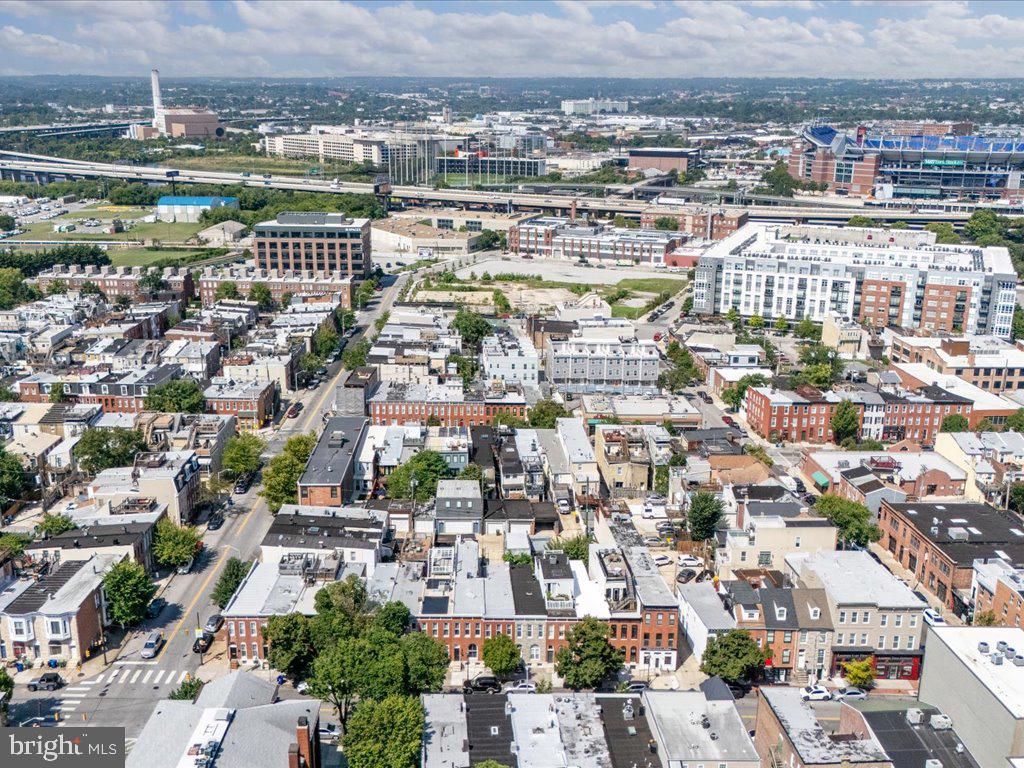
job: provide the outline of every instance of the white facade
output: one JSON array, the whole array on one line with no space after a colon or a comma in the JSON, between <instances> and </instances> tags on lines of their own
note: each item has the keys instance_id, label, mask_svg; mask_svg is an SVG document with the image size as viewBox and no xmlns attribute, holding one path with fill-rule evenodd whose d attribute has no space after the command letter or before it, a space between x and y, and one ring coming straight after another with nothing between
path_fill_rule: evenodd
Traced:
<instances>
[{"instance_id":1,"label":"white facade","mask_svg":"<svg viewBox=\"0 0 1024 768\"><path fill-rule=\"evenodd\" d=\"M603 392L630 394L656 393L660 362L657 346L653 341L637 340L594 339L582 337L564 341L551 341L548 345L546 363L547 379L553 387L570 393Z\"/></svg>"},{"instance_id":2,"label":"white facade","mask_svg":"<svg viewBox=\"0 0 1024 768\"><path fill-rule=\"evenodd\" d=\"M484 339L481 356L484 380L493 380L537 386L539 382L539 356L532 342L524 336L505 334L490 336Z\"/></svg>"},{"instance_id":3,"label":"white facade","mask_svg":"<svg viewBox=\"0 0 1024 768\"><path fill-rule=\"evenodd\" d=\"M600 99L590 98L579 100L562 100L561 105L561 111L566 115L586 116L606 112L616 112L623 113L629 111L629 102L607 99Z\"/></svg>"}]
</instances>

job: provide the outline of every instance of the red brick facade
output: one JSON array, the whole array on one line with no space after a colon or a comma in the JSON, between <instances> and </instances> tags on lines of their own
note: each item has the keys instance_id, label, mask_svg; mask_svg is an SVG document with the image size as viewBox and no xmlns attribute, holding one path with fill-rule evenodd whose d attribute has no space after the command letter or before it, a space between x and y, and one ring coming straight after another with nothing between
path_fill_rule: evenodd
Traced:
<instances>
[{"instance_id":1,"label":"red brick facade","mask_svg":"<svg viewBox=\"0 0 1024 768\"><path fill-rule=\"evenodd\" d=\"M428 402L370 401L369 406L373 425L403 425L409 423L425 423L432 417L438 420L441 426L485 426L491 424L495 415L510 415L522 418L526 416L526 404L467 402L456 403L440 402Z\"/></svg>"}]
</instances>

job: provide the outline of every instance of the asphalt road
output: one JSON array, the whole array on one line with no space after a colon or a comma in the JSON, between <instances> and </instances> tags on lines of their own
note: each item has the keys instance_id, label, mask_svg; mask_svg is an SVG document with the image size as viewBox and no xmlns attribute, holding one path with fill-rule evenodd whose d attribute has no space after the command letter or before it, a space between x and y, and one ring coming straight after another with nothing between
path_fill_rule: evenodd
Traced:
<instances>
[{"instance_id":1,"label":"asphalt road","mask_svg":"<svg viewBox=\"0 0 1024 768\"><path fill-rule=\"evenodd\" d=\"M10 719L13 725L37 718L41 725L124 726L129 747L133 744L157 701L165 698L200 667L200 655L191 651L196 631L217 608L212 601L212 592L227 560L234 555L243 559L254 558L273 518L255 485L247 494L233 497L234 506L219 531L204 531L204 552L188 575L173 575L160 594L168 603L161 614L133 631L119 652L108 652L110 665L99 674L79 678L73 669L59 670L70 683L59 691L30 693L22 684L16 687L10 709ZM323 412L331 407L336 385L345 373L338 362L330 369L332 374L317 390L300 393L305 407L298 419L285 419L268 441L268 455L277 455L288 436L319 430ZM383 312L389 310L408 276L404 274L384 289L367 309L360 313L360 329L349 342L357 342ZM149 632L160 631L166 641L155 659L141 659L140 652ZM225 653L224 641L215 642L211 653ZM60 713L61 721L56 723L53 713Z\"/></svg>"}]
</instances>

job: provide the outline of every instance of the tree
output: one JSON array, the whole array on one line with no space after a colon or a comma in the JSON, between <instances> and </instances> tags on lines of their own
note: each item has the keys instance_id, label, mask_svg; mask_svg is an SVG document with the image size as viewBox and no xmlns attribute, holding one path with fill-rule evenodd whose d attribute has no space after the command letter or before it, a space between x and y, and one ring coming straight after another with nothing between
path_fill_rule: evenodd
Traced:
<instances>
[{"instance_id":1,"label":"tree","mask_svg":"<svg viewBox=\"0 0 1024 768\"><path fill-rule=\"evenodd\" d=\"M270 647L268 659L272 666L284 674L296 679L305 677L315 655L311 643L309 621L307 617L298 613L270 616L264 634L264 638Z\"/></svg>"},{"instance_id":2,"label":"tree","mask_svg":"<svg viewBox=\"0 0 1024 768\"><path fill-rule=\"evenodd\" d=\"M390 696L381 701L361 700L348 720L343 749L350 768L413 768L418 764L425 721L423 707L417 698L402 696Z\"/></svg>"},{"instance_id":3,"label":"tree","mask_svg":"<svg viewBox=\"0 0 1024 768\"><path fill-rule=\"evenodd\" d=\"M720 395L723 401L734 410L738 410L742 405L746 392L749 387L760 387L765 386L770 382L763 374L749 374L740 378L735 385L723 389Z\"/></svg>"},{"instance_id":4,"label":"tree","mask_svg":"<svg viewBox=\"0 0 1024 768\"><path fill-rule=\"evenodd\" d=\"M19 557L24 554L25 548L33 540L28 534L14 533L2 533L0 536L0 554L8 554L12 557Z\"/></svg>"},{"instance_id":5,"label":"tree","mask_svg":"<svg viewBox=\"0 0 1024 768\"><path fill-rule=\"evenodd\" d=\"M262 463L261 455L266 448L266 442L252 433L243 433L228 440L225 446L222 458L222 469L235 477L248 473L254 473L258 471Z\"/></svg>"},{"instance_id":6,"label":"tree","mask_svg":"<svg viewBox=\"0 0 1024 768\"><path fill-rule=\"evenodd\" d=\"M144 403L146 410L168 413L202 413L205 409L205 401L203 391L198 382L190 378L172 380L151 389L146 396Z\"/></svg>"},{"instance_id":7,"label":"tree","mask_svg":"<svg viewBox=\"0 0 1024 768\"><path fill-rule=\"evenodd\" d=\"M820 338L821 329L813 323L810 317L805 317L795 326L795 335L800 338L809 339L815 339Z\"/></svg>"},{"instance_id":8,"label":"tree","mask_svg":"<svg viewBox=\"0 0 1024 768\"><path fill-rule=\"evenodd\" d=\"M224 281L219 284L214 295L214 300L218 301L223 299L236 300L240 298L240 295L236 283L229 281Z\"/></svg>"},{"instance_id":9,"label":"tree","mask_svg":"<svg viewBox=\"0 0 1024 768\"><path fill-rule=\"evenodd\" d=\"M399 643L406 665L406 689L410 695L440 691L444 683L450 660L447 647L438 641L422 632L413 632L400 638Z\"/></svg>"},{"instance_id":10,"label":"tree","mask_svg":"<svg viewBox=\"0 0 1024 768\"><path fill-rule=\"evenodd\" d=\"M458 310L450 325L461 334L463 345L473 348L477 348L483 338L491 334L492 330L491 324L485 317L474 311L463 307Z\"/></svg>"},{"instance_id":11,"label":"tree","mask_svg":"<svg viewBox=\"0 0 1024 768\"><path fill-rule=\"evenodd\" d=\"M263 474L263 487L261 494L266 501L270 511L275 515L284 503L297 503L297 483L316 444L316 436L311 434L294 436L286 442L281 452L271 460Z\"/></svg>"},{"instance_id":12,"label":"tree","mask_svg":"<svg viewBox=\"0 0 1024 768\"><path fill-rule=\"evenodd\" d=\"M70 401L70 397L66 393L65 384L62 382L56 382L51 388L49 395L49 401L55 404L66 403Z\"/></svg>"},{"instance_id":13,"label":"tree","mask_svg":"<svg viewBox=\"0 0 1024 768\"><path fill-rule=\"evenodd\" d=\"M267 285L261 282L253 282L250 288L247 300L256 302L261 311L271 311L277 306Z\"/></svg>"},{"instance_id":14,"label":"tree","mask_svg":"<svg viewBox=\"0 0 1024 768\"><path fill-rule=\"evenodd\" d=\"M1024 514L1024 483L1013 483L1010 487L1008 499L1008 508L1013 511L1019 514Z\"/></svg>"},{"instance_id":15,"label":"tree","mask_svg":"<svg viewBox=\"0 0 1024 768\"><path fill-rule=\"evenodd\" d=\"M314 335L313 344L315 353L322 358L326 358L333 353L338 344L340 337L335 329L323 327L316 331Z\"/></svg>"},{"instance_id":16,"label":"tree","mask_svg":"<svg viewBox=\"0 0 1024 768\"><path fill-rule=\"evenodd\" d=\"M482 658L486 666L491 670L493 674L500 677L509 675L519 668L521 661L521 656L519 648L509 636L503 633L499 633L484 641L482 649Z\"/></svg>"},{"instance_id":17,"label":"tree","mask_svg":"<svg viewBox=\"0 0 1024 768\"><path fill-rule=\"evenodd\" d=\"M171 692L168 698L171 700L179 700L194 701L205 683L197 677L193 677L182 682L177 689Z\"/></svg>"},{"instance_id":18,"label":"tree","mask_svg":"<svg viewBox=\"0 0 1024 768\"><path fill-rule=\"evenodd\" d=\"M202 538L193 526L178 526L168 518L162 518L157 525L154 535L153 548L153 554L156 561L162 565L170 567L177 567L189 562L195 555Z\"/></svg>"},{"instance_id":19,"label":"tree","mask_svg":"<svg viewBox=\"0 0 1024 768\"><path fill-rule=\"evenodd\" d=\"M927 231L936 233L936 244L958 244L962 242L962 238L954 229L951 223L947 222L929 222L923 227Z\"/></svg>"},{"instance_id":20,"label":"tree","mask_svg":"<svg viewBox=\"0 0 1024 768\"><path fill-rule=\"evenodd\" d=\"M654 472L654 477L653 490L664 497L668 494L669 486L669 466L666 464L656 465Z\"/></svg>"},{"instance_id":21,"label":"tree","mask_svg":"<svg viewBox=\"0 0 1024 768\"><path fill-rule=\"evenodd\" d=\"M960 414L951 414L943 419L940 428L940 432L952 433L969 432L969 423L966 417Z\"/></svg>"},{"instance_id":22,"label":"tree","mask_svg":"<svg viewBox=\"0 0 1024 768\"><path fill-rule=\"evenodd\" d=\"M94 475L107 469L129 466L133 464L136 454L147 450L147 444L140 430L115 427L113 428L89 428L82 435L74 447L73 452L80 469L87 474Z\"/></svg>"},{"instance_id":23,"label":"tree","mask_svg":"<svg viewBox=\"0 0 1024 768\"><path fill-rule=\"evenodd\" d=\"M700 491L691 498L687 515L689 532L692 539L696 541L705 541L712 538L723 514L723 502L712 493L707 491Z\"/></svg>"},{"instance_id":24,"label":"tree","mask_svg":"<svg viewBox=\"0 0 1024 768\"><path fill-rule=\"evenodd\" d=\"M724 633L710 637L701 660L700 671L710 676L718 676L727 681L732 682L757 679L761 674L771 652L761 649L746 630L733 629Z\"/></svg>"},{"instance_id":25,"label":"tree","mask_svg":"<svg viewBox=\"0 0 1024 768\"><path fill-rule=\"evenodd\" d=\"M1007 431L1024 432L1024 409L1019 409L1005 419L1004 428Z\"/></svg>"},{"instance_id":26,"label":"tree","mask_svg":"<svg viewBox=\"0 0 1024 768\"><path fill-rule=\"evenodd\" d=\"M0 384L0 402L15 402L19 401L20 397L19 393L6 384Z\"/></svg>"},{"instance_id":27,"label":"tree","mask_svg":"<svg viewBox=\"0 0 1024 768\"><path fill-rule=\"evenodd\" d=\"M1014 308L1011 329L1011 336L1013 340L1018 340L1024 338L1024 309L1019 305L1015 305Z\"/></svg>"},{"instance_id":28,"label":"tree","mask_svg":"<svg viewBox=\"0 0 1024 768\"><path fill-rule=\"evenodd\" d=\"M986 417L981 420L975 427L974 431L979 433L1000 431L999 429L992 420Z\"/></svg>"},{"instance_id":29,"label":"tree","mask_svg":"<svg viewBox=\"0 0 1024 768\"><path fill-rule=\"evenodd\" d=\"M860 429L860 411L852 401L844 400L837 405L830 422L834 441L839 444L846 439L856 437Z\"/></svg>"},{"instance_id":30,"label":"tree","mask_svg":"<svg viewBox=\"0 0 1024 768\"><path fill-rule=\"evenodd\" d=\"M655 219L654 224L655 229L667 231L677 231L679 227L678 219L671 216L663 216Z\"/></svg>"},{"instance_id":31,"label":"tree","mask_svg":"<svg viewBox=\"0 0 1024 768\"><path fill-rule=\"evenodd\" d=\"M409 609L403 602L391 601L382 606L373 616L373 626L381 629L396 637L401 637L409 626L411 615Z\"/></svg>"},{"instance_id":32,"label":"tree","mask_svg":"<svg viewBox=\"0 0 1024 768\"><path fill-rule=\"evenodd\" d=\"M26 478L22 464L18 457L0 447L0 503L5 508L10 505L10 501L20 500L25 488Z\"/></svg>"},{"instance_id":33,"label":"tree","mask_svg":"<svg viewBox=\"0 0 1024 768\"><path fill-rule=\"evenodd\" d=\"M607 641L610 633L608 624L587 615L566 634L566 645L556 653L556 672L564 681L566 686L574 690L585 688L593 688L619 671L623 665L622 653Z\"/></svg>"},{"instance_id":34,"label":"tree","mask_svg":"<svg viewBox=\"0 0 1024 768\"><path fill-rule=\"evenodd\" d=\"M822 364L805 366L794 378L795 382L799 384L807 384L818 389L823 390L829 389L833 381L833 371L830 366Z\"/></svg>"},{"instance_id":35,"label":"tree","mask_svg":"<svg viewBox=\"0 0 1024 768\"><path fill-rule=\"evenodd\" d=\"M50 281L47 291L48 295L60 295L68 293L69 287L67 281L60 279Z\"/></svg>"},{"instance_id":36,"label":"tree","mask_svg":"<svg viewBox=\"0 0 1024 768\"><path fill-rule=\"evenodd\" d=\"M788 320L784 317L779 316L775 321L773 325L774 329L781 334L785 334L789 328L789 324Z\"/></svg>"},{"instance_id":37,"label":"tree","mask_svg":"<svg viewBox=\"0 0 1024 768\"><path fill-rule=\"evenodd\" d=\"M741 323L740 315L738 310L735 306L731 306L724 317L735 329L739 327Z\"/></svg>"},{"instance_id":38,"label":"tree","mask_svg":"<svg viewBox=\"0 0 1024 768\"><path fill-rule=\"evenodd\" d=\"M570 416L569 412L560 404L550 400L540 400L530 409L529 416L529 423L531 427L546 429L555 429L557 418L564 418Z\"/></svg>"},{"instance_id":39,"label":"tree","mask_svg":"<svg viewBox=\"0 0 1024 768\"><path fill-rule=\"evenodd\" d=\"M345 642L340 642L325 647L317 656L313 662L308 682L310 693L320 699L331 702L337 709L342 730L344 731L357 689L358 665L360 660L355 651L355 645Z\"/></svg>"},{"instance_id":40,"label":"tree","mask_svg":"<svg viewBox=\"0 0 1024 768\"><path fill-rule=\"evenodd\" d=\"M974 615L973 622L973 626L988 627L998 626L998 621L997 616L993 610L979 612Z\"/></svg>"},{"instance_id":41,"label":"tree","mask_svg":"<svg viewBox=\"0 0 1024 768\"><path fill-rule=\"evenodd\" d=\"M846 226L856 228L879 228L876 221L866 216L858 214L851 217L848 221Z\"/></svg>"},{"instance_id":42,"label":"tree","mask_svg":"<svg viewBox=\"0 0 1024 768\"><path fill-rule=\"evenodd\" d=\"M8 214L0 214L0 232L8 232L16 228L16 221L15 217Z\"/></svg>"},{"instance_id":43,"label":"tree","mask_svg":"<svg viewBox=\"0 0 1024 768\"><path fill-rule=\"evenodd\" d=\"M448 464L440 454L434 451L421 451L405 462L396 467L385 481L388 496L392 498L414 498L420 501L428 501L436 496L438 481L450 475Z\"/></svg>"},{"instance_id":44,"label":"tree","mask_svg":"<svg viewBox=\"0 0 1024 768\"><path fill-rule=\"evenodd\" d=\"M478 482L481 488L481 493L485 492L483 471L480 465L475 463L471 463L461 470L458 475L458 479L465 479L474 480Z\"/></svg>"},{"instance_id":45,"label":"tree","mask_svg":"<svg viewBox=\"0 0 1024 768\"><path fill-rule=\"evenodd\" d=\"M749 328L756 330L762 330L765 326L765 321L763 317L759 314L755 314L748 319L747 324Z\"/></svg>"},{"instance_id":46,"label":"tree","mask_svg":"<svg viewBox=\"0 0 1024 768\"><path fill-rule=\"evenodd\" d=\"M518 429L529 426L528 422L524 419L514 414L508 413L500 413L492 417L491 426L505 426Z\"/></svg>"},{"instance_id":47,"label":"tree","mask_svg":"<svg viewBox=\"0 0 1024 768\"><path fill-rule=\"evenodd\" d=\"M576 536L564 539L560 538L553 538L548 541L547 549L562 551L569 560L579 560L586 563L589 555L590 538L586 534L581 534Z\"/></svg>"},{"instance_id":48,"label":"tree","mask_svg":"<svg viewBox=\"0 0 1024 768\"><path fill-rule=\"evenodd\" d=\"M212 593L211 598L221 610L225 608L241 583L250 571L251 564L236 557L230 557L226 563Z\"/></svg>"},{"instance_id":49,"label":"tree","mask_svg":"<svg viewBox=\"0 0 1024 768\"><path fill-rule=\"evenodd\" d=\"M844 677L848 685L859 688L864 689L870 688L874 683L875 677L875 671L872 659L868 656L859 660L843 663Z\"/></svg>"},{"instance_id":50,"label":"tree","mask_svg":"<svg viewBox=\"0 0 1024 768\"><path fill-rule=\"evenodd\" d=\"M148 271L148 272L139 279L138 284L140 290L150 294L157 293L167 288L167 283L163 278L161 271L158 270Z\"/></svg>"},{"instance_id":51,"label":"tree","mask_svg":"<svg viewBox=\"0 0 1024 768\"><path fill-rule=\"evenodd\" d=\"M837 528L837 535L840 541L847 544L854 544L860 547L866 547L868 543L879 540L882 532L872 522L871 513L865 506L832 493L827 493L818 497L814 505L816 510Z\"/></svg>"},{"instance_id":52,"label":"tree","mask_svg":"<svg viewBox=\"0 0 1024 768\"><path fill-rule=\"evenodd\" d=\"M511 312L512 306L506 295L500 289L494 289L492 292L492 300L496 312L503 314L507 314Z\"/></svg>"},{"instance_id":53,"label":"tree","mask_svg":"<svg viewBox=\"0 0 1024 768\"><path fill-rule=\"evenodd\" d=\"M141 564L131 560L123 560L113 566L103 579L103 587L106 598L108 617L123 628L140 622L145 616L147 607L157 588L150 580Z\"/></svg>"},{"instance_id":54,"label":"tree","mask_svg":"<svg viewBox=\"0 0 1024 768\"><path fill-rule=\"evenodd\" d=\"M348 346L345 350L342 358L343 366L348 370L352 370L366 365L367 356L371 348L370 342L365 339L361 339L358 343Z\"/></svg>"},{"instance_id":55,"label":"tree","mask_svg":"<svg viewBox=\"0 0 1024 768\"><path fill-rule=\"evenodd\" d=\"M14 681L5 667L0 667L0 715L4 715L0 719L6 722L6 717L14 689Z\"/></svg>"},{"instance_id":56,"label":"tree","mask_svg":"<svg viewBox=\"0 0 1024 768\"><path fill-rule=\"evenodd\" d=\"M76 528L77 526L69 516L62 514L52 514L46 513L43 517L40 522L36 527L38 532L47 536L55 536L65 532Z\"/></svg>"}]
</instances>

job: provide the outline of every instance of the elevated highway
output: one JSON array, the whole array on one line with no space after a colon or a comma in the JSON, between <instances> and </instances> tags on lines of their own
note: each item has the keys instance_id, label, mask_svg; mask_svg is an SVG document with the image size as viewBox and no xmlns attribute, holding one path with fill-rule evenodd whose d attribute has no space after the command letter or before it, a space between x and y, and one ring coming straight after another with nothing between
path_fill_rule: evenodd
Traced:
<instances>
[{"instance_id":1,"label":"elevated highway","mask_svg":"<svg viewBox=\"0 0 1024 768\"><path fill-rule=\"evenodd\" d=\"M373 183L338 182L279 175L261 175L242 172L220 172L91 162L0 150L0 178L46 183L51 181L88 178L106 178L153 183L232 185L334 194L338 193L375 194ZM599 198L552 194L397 186L387 195L392 201L407 205L442 205L503 211L526 210L559 214L568 212L575 204L576 211L605 216L623 215L635 218L652 204L647 201L615 197ZM959 225L970 217L970 212L932 212L924 213L896 210L777 204L773 205L720 205L722 211L745 210L752 221L784 223L845 223L854 214L881 222L903 221L916 228L929 222L942 221Z\"/></svg>"}]
</instances>

